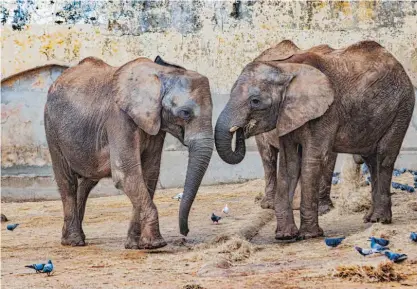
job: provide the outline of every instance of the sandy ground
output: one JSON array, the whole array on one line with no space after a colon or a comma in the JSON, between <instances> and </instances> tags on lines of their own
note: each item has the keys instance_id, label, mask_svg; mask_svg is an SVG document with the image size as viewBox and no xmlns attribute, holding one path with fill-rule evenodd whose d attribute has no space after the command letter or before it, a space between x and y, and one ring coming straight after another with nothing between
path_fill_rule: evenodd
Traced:
<instances>
[{"instance_id":1,"label":"sandy ground","mask_svg":"<svg viewBox=\"0 0 417 289\"><path fill-rule=\"evenodd\" d=\"M389 225L373 224L363 224L362 219L363 213L340 215L337 208L319 219L326 236L347 236L339 247L332 249L326 247L322 237L288 244L276 243L274 239L275 219L271 210L262 210L254 201L256 196L263 191L264 183L262 179L245 183L201 188L190 215L190 233L184 242L178 231L178 212L179 202L171 199L180 189L159 190L156 194L155 201L159 211L161 231L169 246L153 251L137 251L124 249L124 243L131 214L131 205L126 196L95 198L88 200L84 228L88 245L84 247L65 247L60 245L61 228L63 220L61 201L15 203L2 203L1 211L11 220L7 223L21 223L14 232L6 231L6 223L2 223L1 242L1 278L2 288L390 288L417 288L417 245L409 240L410 231L417 231L417 213L410 204L417 201L417 195L399 191L393 195L393 223ZM349 280L332 277L338 265L364 264L377 265L387 259L379 254L363 258L353 249L354 245L368 247L367 236L387 236L391 241L390 247L393 251L407 253L409 257L404 263L394 265L395 271L405 275L405 280L399 282L379 283L369 283L363 280ZM51 277L33 272L23 266L45 260L52 259L55 265L55 273ZM228 216L224 216L219 225L212 225L210 218L212 211L221 216L221 211L226 202L231 210ZM340 184L332 189L332 198L336 201ZM299 222L298 211L295 211L297 222Z\"/></svg>"}]
</instances>

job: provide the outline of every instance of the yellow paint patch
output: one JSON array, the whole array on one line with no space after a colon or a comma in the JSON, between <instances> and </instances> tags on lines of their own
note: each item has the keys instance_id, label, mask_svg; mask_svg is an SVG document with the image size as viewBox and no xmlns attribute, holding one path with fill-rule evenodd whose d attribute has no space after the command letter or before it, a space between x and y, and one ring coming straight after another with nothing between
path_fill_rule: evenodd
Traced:
<instances>
[{"instance_id":1,"label":"yellow paint patch","mask_svg":"<svg viewBox=\"0 0 417 289\"><path fill-rule=\"evenodd\" d=\"M345 15L351 15L352 13L352 11L351 6L349 1L339 1L334 3L334 8L340 11Z\"/></svg>"},{"instance_id":2,"label":"yellow paint patch","mask_svg":"<svg viewBox=\"0 0 417 289\"><path fill-rule=\"evenodd\" d=\"M359 20L364 21L373 19L375 14L374 10L375 8L375 2L362 1L360 2L359 3L359 7L358 16Z\"/></svg>"}]
</instances>

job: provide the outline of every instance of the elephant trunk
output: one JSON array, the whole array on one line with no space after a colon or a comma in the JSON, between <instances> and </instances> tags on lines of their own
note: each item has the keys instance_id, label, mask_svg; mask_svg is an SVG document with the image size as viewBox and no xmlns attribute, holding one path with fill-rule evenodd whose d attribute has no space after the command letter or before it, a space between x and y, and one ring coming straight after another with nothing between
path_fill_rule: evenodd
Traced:
<instances>
[{"instance_id":1,"label":"elephant trunk","mask_svg":"<svg viewBox=\"0 0 417 289\"><path fill-rule=\"evenodd\" d=\"M212 137L205 137L190 141L188 145L189 151L189 155L188 164L183 195L181 201L179 213L179 219L180 233L186 237L189 231L188 224L188 218L190 210L204 175L209 164L213 150L213 144L214 142Z\"/></svg>"},{"instance_id":2,"label":"elephant trunk","mask_svg":"<svg viewBox=\"0 0 417 289\"><path fill-rule=\"evenodd\" d=\"M244 135L243 127L239 127L236 132L236 140L235 151L232 150L232 141L234 132L230 131L232 127L226 110L225 108L220 115L217 121L215 129L215 143L217 151L222 160L230 164L238 164L244 159L246 151Z\"/></svg>"}]
</instances>

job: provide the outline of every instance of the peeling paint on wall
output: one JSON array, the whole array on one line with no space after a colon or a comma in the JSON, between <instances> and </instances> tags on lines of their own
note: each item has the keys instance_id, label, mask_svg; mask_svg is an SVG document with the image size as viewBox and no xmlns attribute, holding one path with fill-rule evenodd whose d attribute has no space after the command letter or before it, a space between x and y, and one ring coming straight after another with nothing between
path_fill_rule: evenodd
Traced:
<instances>
[{"instance_id":1,"label":"peeling paint on wall","mask_svg":"<svg viewBox=\"0 0 417 289\"><path fill-rule=\"evenodd\" d=\"M244 66L266 49L284 39L292 39L301 49L325 43L335 48L340 48L364 39L375 40L392 52L403 65L417 88L417 1L241 1L237 0L217 1L167 1L111 0L107 1L85 0L55 0L51 1L19 0L4 0L0 5L2 60L1 75L2 79L22 71L51 62L75 64L85 57L94 56L102 59L111 65L118 66L140 56L152 58L158 55L171 62L202 73L209 78L214 102L214 121L227 99L230 89ZM2 100L2 120L3 136L2 140L3 166L50 163L45 153L45 140L41 119L46 95L45 88L52 82L45 70L29 80L24 77L15 82L2 83L2 91L7 97ZM168 136L166 150L180 150L184 149L178 141ZM247 149L255 149L254 140L249 140ZM21 84L27 85L27 89L20 95ZM407 145L413 140L407 139Z\"/></svg>"}]
</instances>

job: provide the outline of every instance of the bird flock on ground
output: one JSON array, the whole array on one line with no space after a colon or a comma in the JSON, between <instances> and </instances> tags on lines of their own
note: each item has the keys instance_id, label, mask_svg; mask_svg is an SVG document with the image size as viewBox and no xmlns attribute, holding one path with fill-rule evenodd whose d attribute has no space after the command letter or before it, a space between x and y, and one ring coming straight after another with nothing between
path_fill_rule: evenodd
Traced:
<instances>
[{"instance_id":1,"label":"bird flock on ground","mask_svg":"<svg viewBox=\"0 0 417 289\"><path fill-rule=\"evenodd\" d=\"M398 253L390 252L388 246L389 242L390 241L382 238L371 237L367 240L370 241L370 248L363 248L356 246L353 248L363 256L371 255L376 253L383 254L390 260L396 263L401 262L407 259L407 255ZM42 263L27 265L24 267L34 269L36 273L46 273L48 277L51 275L54 269L53 263L50 259L46 264ZM340 245L345 238L344 235L343 237L329 238L325 238L325 244L330 247L336 247ZM404 169L394 169L393 175L398 176L408 171L414 176L414 187L417 187L417 171L410 170ZM414 192L414 188L407 185L400 184L392 181L392 188L397 189L406 190L410 192ZM218 224L222 217L214 214L214 211L211 215L211 220L213 224ZM333 173L332 185L340 183L340 173ZM7 224L6 229L13 232L20 224L16 223L14 224ZM412 241L417 243L417 232L411 232L410 237ZM222 210L222 214L229 215L230 210L227 204ZM369 170L365 163L361 168L364 175L368 174ZM171 199L181 200L184 193L179 193ZM370 176L367 177L367 182L370 183ZM7 218L3 218L7 221Z\"/></svg>"},{"instance_id":2,"label":"bird flock on ground","mask_svg":"<svg viewBox=\"0 0 417 289\"><path fill-rule=\"evenodd\" d=\"M358 246L354 246L354 248L357 252L363 256L368 256L374 254L384 254L387 258L395 263L399 263L407 259L407 255L405 254L397 253L390 251L389 247L387 247L391 241L383 238L371 237L367 239L370 241L370 248L362 248ZM340 245L345 238L344 235L343 237L325 238L325 244L330 247L334 248ZM417 242L417 233L413 231L410 235L410 239L414 242Z\"/></svg>"},{"instance_id":3,"label":"bird flock on ground","mask_svg":"<svg viewBox=\"0 0 417 289\"><path fill-rule=\"evenodd\" d=\"M392 188L413 193L416 191L417 187L417 171L411 170L405 169L407 168L401 168L399 169L394 169L393 172L393 176L397 176L396 177L400 176L405 173L408 172L413 175L414 185L415 186L411 186L407 184L401 184L396 182L392 182ZM371 179L370 172L368 167L365 163L361 165L361 169L362 175L366 176L365 182L366 186L371 184ZM334 172L333 175L332 180L332 184L335 185L341 183L340 173L338 172Z\"/></svg>"}]
</instances>

